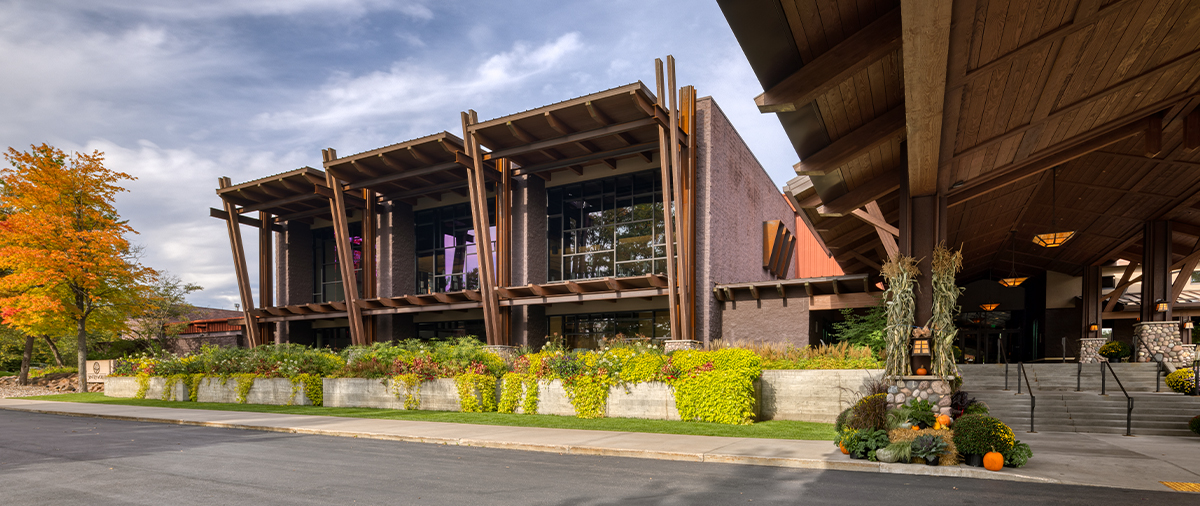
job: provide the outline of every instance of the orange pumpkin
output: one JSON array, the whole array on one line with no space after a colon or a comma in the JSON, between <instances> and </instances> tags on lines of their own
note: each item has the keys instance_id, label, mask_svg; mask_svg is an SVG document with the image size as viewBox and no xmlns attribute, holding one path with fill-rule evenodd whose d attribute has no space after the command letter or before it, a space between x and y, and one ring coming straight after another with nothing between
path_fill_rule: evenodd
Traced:
<instances>
[{"instance_id":1,"label":"orange pumpkin","mask_svg":"<svg viewBox=\"0 0 1200 506\"><path fill-rule=\"evenodd\" d=\"M927 370L922 366L917 369L916 374L920 376L928 375L927 374Z\"/></svg>"},{"instance_id":2,"label":"orange pumpkin","mask_svg":"<svg viewBox=\"0 0 1200 506\"><path fill-rule=\"evenodd\" d=\"M940 424L944 428L950 426L952 421L948 415L943 414L938 416L936 420L938 424Z\"/></svg>"},{"instance_id":3,"label":"orange pumpkin","mask_svg":"<svg viewBox=\"0 0 1200 506\"><path fill-rule=\"evenodd\" d=\"M1004 458L1001 453L993 451L984 455L983 459L984 467L991 471L999 471L1003 468L1004 462Z\"/></svg>"},{"instance_id":4,"label":"orange pumpkin","mask_svg":"<svg viewBox=\"0 0 1200 506\"><path fill-rule=\"evenodd\" d=\"M847 454L849 453L847 449L844 445L840 444L839 445L840 450L843 454Z\"/></svg>"},{"instance_id":5,"label":"orange pumpkin","mask_svg":"<svg viewBox=\"0 0 1200 506\"><path fill-rule=\"evenodd\" d=\"M913 431L917 431L921 429L916 425L914 425L910 427Z\"/></svg>"}]
</instances>

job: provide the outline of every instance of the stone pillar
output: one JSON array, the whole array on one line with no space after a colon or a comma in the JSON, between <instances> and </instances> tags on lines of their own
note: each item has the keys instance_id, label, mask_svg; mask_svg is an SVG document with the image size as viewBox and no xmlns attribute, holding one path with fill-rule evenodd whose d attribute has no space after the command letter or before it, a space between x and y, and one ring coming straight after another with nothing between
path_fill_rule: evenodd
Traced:
<instances>
[{"instance_id":1,"label":"stone pillar","mask_svg":"<svg viewBox=\"0 0 1200 506\"><path fill-rule=\"evenodd\" d=\"M1108 360L1099 355L1099 350L1108 340L1104 338L1083 338L1081 341L1081 349L1079 357L1079 363L1088 364L1097 363Z\"/></svg>"},{"instance_id":2,"label":"stone pillar","mask_svg":"<svg viewBox=\"0 0 1200 506\"><path fill-rule=\"evenodd\" d=\"M548 274L548 248L545 180L536 176L528 175L516 180L513 192L511 234L511 281L514 286L546 283ZM543 345L547 334L545 308L541 306L516 306L511 308L510 329L512 345L523 345L538 349Z\"/></svg>"},{"instance_id":3,"label":"stone pillar","mask_svg":"<svg viewBox=\"0 0 1200 506\"><path fill-rule=\"evenodd\" d=\"M1195 345L1186 345L1182 344L1178 321L1158 321L1148 322L1144 321L1134 325L1135 340L1138 344L1135 350L1135 359L1139 362L1145 362L1152 361L1155 353L1163 353L1163 361L1178 363L1189 363L1193 360Z\"/></svg>"},{"instance_id":4,"label":"stone pillar","mask_svg":"<svg viewBox=\"0 0 1200 506\"><path fill-rule=\"evenodd\" d=\"M1171 319L1170 310L1161 313L1155 310L1156 301L1170 299L1172 282L1171 275L1171 226L1169 221L1154 221L1145 223L1143 233L1143 250L1141 292L1141 322L1167 321Z\"/></svg>"},{"instance_id":5,"label":"stone pillar","mask_svg":"<svg viewBox=\"0 0 1200 506\"><path fill-rule=\"evenodd\" d=\"M892 381L888 388L887 403L889 409L901 406L913 399L923 399L930 403L938 414L950 415L951 405L952 389L947 381L928 376L906 376Z\"/></svg>"}]
</instances>

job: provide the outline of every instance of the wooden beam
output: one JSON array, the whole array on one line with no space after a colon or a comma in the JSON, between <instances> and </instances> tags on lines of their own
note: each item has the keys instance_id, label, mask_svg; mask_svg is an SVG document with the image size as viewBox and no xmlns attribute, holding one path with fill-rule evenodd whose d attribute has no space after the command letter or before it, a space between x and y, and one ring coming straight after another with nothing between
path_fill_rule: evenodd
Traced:
<instances>
[{"instance_id":1,"label":"wooden beam","mask_svg":"<svg viewBox=\"0 0 1200 506\"><path fill-rule=\"evenodd\" d=\"M880 295L869 293L845 293L847 294L824 295L814 295L810 297L809 306L809 311L873 307L879 303Z\"/></svg>"},{"instance_id":2,"label":"wooden beam","mask_svg":"<svg viewBox=\"0 0 1200 506\"><path fill-rule=\"evenodd\" d=\"M890 228L886 228L877 226L876 231L889 258L895 258L899 253L898 245L895 238L899 236L899 230L895 227L895 232ZM876 221L887 224L886 219L876 202L869 202L866 207L867 214Z\"/></svg>"},{"instance_id":3,"label":"wooden beam","mask_svg":"<svg viewBox=\"0 0 1200 506\"><path fill-rule=\"evenodd\" d=\"M867 211L860 209L856 209L851 214L855 217L868 224L873 226L881 231L896 237L900 236L898 227L891 225L881 218L873 215Z\"/></svg>"},{"instance_id":4,"label":"wooden beam","mask_svg":"<svg viewBox=\"0 0 1200 506\"><path fill-rule=\"evenodd\" d=\"M848 253L853 257L863 264L876 270L877 271L882 271L882 266L878 263L871 260L855 250L849 250Z\"/></svg>"},{"instance_id":5,"label":"wooden beam","mask_svg":"<svg viewBox=\"0 0 1200 506\"><path fill-rule=\"evenodd\" d=\"M1188 150L1193 150L1200 149L1200 106L1186 116L1184 122L1184 147Z\"/></svg>"},{"instance_id":6,"label":"wooden beam","mask_svg":"<svg viewBox=\"0 0 1200 506\"><path fill-rule=\"evenodd\" d=\"M469 128L478 121L474 109L461 115L464 138L467 144L466 148L474 162L474 168L468 171L468 187L471 193L471 206L476 235L477 256L480 268L480 290L483 304L487 343L491 345L506 344L501 341L503 333L501 328L499 312L499 302L495 286L498 280L492 253L491 226L489 222L489 212L487 205L484 156L480 147L480 141Z\"/></svg>"},{"instance_id":7,"label":"wooden beam","mask_svg":"<svg viewBox=\"0 0 1200 506\"><path fill-rule=\"evenodd\" d=\"M1023 160L990 170L981 176L970 181L960 188L950 191L947 206L954 206L990 192L1012 183L1039 173L1125 139L1145 132L1149 120L1144 118L1128 124L1103 130L1096 134L1090 135L1078 136L1071 141L1058 144L1056 148L1044 150L1036 155Z\"/></svg>"},{"instance_id":8,"label":"wooden beam","mask_svg":"<svg viewBox=\"0 0 1200 506\"><path fill-rule=\"evenodd\" d=\"M449 162L416 169L406 169L397 164L384 154L379 154L380 159L398 172L346 185L345 189L351 190L369 187L387 183L395 183L407 179L420 177L429 175L451 169L457 168L461 165L455 162Z\"/></svg>"},{"instance_id":9,"label":"wooden beam","mask_svg":"<svg viewBox=\"0 0 1200 506\"><path fill-rule=\"evenodd\" d=\"M541 173L541 172L594 162L625 155L652 151L658 147L656 142L632 145L608 151L592 153L578 157L518 168L513 170L512 174L516 176Z\"/></svg>"},{"instance_id":10,"label":"wooden beam","mask_svg":"<svg viewBox=\"0 0 1200 506\"><path fill-rule=\"evenodd\" d=\"M901 48L902 34L901 10L898 6L802 67L794 73L756 98L755 101L761 113L792 112L808 104L821 95L845 81L855 74L887 55Z\"/></svg>"},{"instance_id":11,"label":"wooden beam","mask_svg":"<svg viewBox=\"0 0 1200 506\"><path fill-rule=\"evenodd\" d=\"M347 220L346 194L342 191L331 191L329 201L333 218L335 239L344 292L346 298L349 327L352 343L356 345L367 345L364 334L361 310L356 303L359 297L357 280L355 274ZM332 173L326 172L326 184L328 189L337 188L342 188L341 184Z\"/></svg>"},{"instance_id":12,"label":"wooden beam","mask_svg":"<svg viewBox=\"0 0 1200 506\"><path fill-rule=\"evenodd\" d=\"M1162 125L1163 116L1160 114L1148 117L1145 135L1145 157L1150 158L1157 156L1162 150L1162 142L1163 138Z\"/></svg>"},{"instance_id":13,"label":"wooden beam","mask_svg":"<svg viewBox=\"0 0 1200 506\"><path fill-rule=\"evenodd\" d=\"M901 0L901 11L903 34L904 89L907 126L908 194L913 197L937 194L939 162L952 6L952 0Z\"/></svg>"},{"instance_id":14,"label":"wooden beam","mask_svg":"<svg viewBox=\"0 0 1200 506\"><path fill-rule=\"evenodd\" d=\"M1192 274L1200 261L1200 256L1192 255L1194 256L1183 262L1178 275L1171 288L1171 295L1168 300L1169 304L1173 307L1184 289L1191 279ZM1198 239L1193 248L1193 253L1200 252L1200 239Z\"/></svg>"},{"instance_id":15,"label":"wooden beam","mask_svg":"<svg viewBox=\"0 0 1200 506\"><path fill-rule=\"evenodd\" d=\"M493 151L484 156L485 160L495 160L548 149L556 146L590 140L626 132L658 124L654 118L644 118L623 123L613 124L593 130L578 132L551 139L542 140L507 149Z\"/></svg>"},{"instance_id":16,"label":"wooden beam","mask_svg":"<svg viewBox=\"0 0 1200 506\"><path fill-rule=\"evenodd\" d=\"M683 340L679 301L679 275L675 261L676 229L673 224L673 213L669 211L674 208L671 189L672 181L672 165L674 158L671 154L677 146L672 143L668 133L672 128L660 124L658 128L659 146L659 162L662 181L662 192L664 215L665 244L667 257L665 262L668 276L669 333L672 340ZM666 93L663 60L655 58L657 94L657 107L663 107ZM595 120L601 121L594 113L590 101L587 105ZM727 292L728 299L732 300L732 296Z\"/></svg>"},{"instance_id":17,"label":"wooden beam","mask_svg":"<svg viewBox=\"0 0 1200 506\"><path fill-rule=\"evenodd\" d=\"M245 329L249 346L253 347L259 345L259 327L256 323L252 313L255 308L252 290L251 290L240 227L237 221L227 219L226 221L234 264L235 274L238 284L240 297L245 324ZM237 213L232 202L223 199L226 215L236 217ZM232 186L229 177L222 177L218 179L219 188L223 189Z\"/></svg>"},{"instance_id":18,"label":"wooden beam","mask_svg":"<svg viewBox=\"0 0 1200 506\"><path fill-rule=\"evenodd\" d=\"M1109 312L1114 311L1115 306L1126 289L1131 285L1130 280L1140 264L1137 262L1129 262L1120 280L1117 284L1118 288L1114 288L1109 296L1110 298L1102 312Z\"/></svg>"},{"instance_id":19,"label":"wooden beam","mask_svg":"<svg viewBox=\"0 0 1200 506\"><path fill-rule=\"evenodd\" d=\"M262 228L262 223L260 220L239 214L238 219L239 224L251 226L257 228ZM224 211L213 208L210 208L210 217L224 220L228 220L228 213ZM284 230L282 226L273 221L270 225L271 231L281 232Z\"/></svg>"},{"instance_id":20,"label":"wooden beam","mask_svg":"<svg viewBox=\"0 0 1200 506\"><path fill-rule=\"evenodd\" d=\"M259 211L276 207L280 207L303 202L320 199L322 197L315 193L307 193L253 204L241 207L235 211L240 214Z\"/></svg>"},{"instance_id":21,"label":"wooden beam","mask_svg":"<svg viewBox=\"0 0 1200 506\"><path fill-rule=\"evenodd\" d=\"M358 209L362 209L366 207L366 202L362 197L342 192L345 205L348 207L353 207ZM334 192L330 187L319 185L314 185L314 190L315 194L325 197L329 199L334 199Z\"/></svg>"},{"instance_id":22,"label":"wooden beam","mask_svg":"<svg viewBox=\"0 0 1200 506\"><path fill-rule=\"evenodd\" d=\"M794 165L797 175L824 175L839 168L869 151L898 137L904 137L906 132L905 117L905 109L903 105L892 109L835 141L823 149Z\"/></svg>"},{"instance_id":23,"label":"wooden beam","mask_svg":"<svg viewBox=\"0 0 1200 506\"><path fill-rule=\"evenodd\" d=\"M260 211L260 221L268 226L259 228L259 286L260 290L259 299L261 307L266 308L274 305L273 297L274 281L273 257L272 253L274 238L272 231L273 217L268 213ZM264 324L259 330L265 345L267 337L273 334L271 326Z\"/></svg>"}]
</instances>

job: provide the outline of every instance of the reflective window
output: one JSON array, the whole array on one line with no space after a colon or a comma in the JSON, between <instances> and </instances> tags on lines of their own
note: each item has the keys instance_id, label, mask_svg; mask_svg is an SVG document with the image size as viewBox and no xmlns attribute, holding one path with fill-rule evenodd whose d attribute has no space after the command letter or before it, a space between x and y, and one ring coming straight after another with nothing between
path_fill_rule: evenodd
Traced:
<instances>
[{"instance_id":1,"label":"reflective window","mask_svg":"<svg viewBox=\"0 0 1200 506\"><path fill-rule=\"evenodd\" d=\"M469 204L464 203L417 212L415 218L417 278L416 293L421 294L450 292L479 288L479 267L475 241L475 232ZM493 204L489 199L489 223L494 253L496 234Z\"/></svg>"},{"instance_id":2,"label":"reflective window","mask_svg":"<svg viewBox=\"0 0 1200 506\"><path fill-rule=\"evenodd\" d=\"M313 302L343 301L346 299L337 255L337 249L333 226L312 230L314 271L313 280ZM362 249L361 222L348 223L352 253L359 295L361 296L363 287L363 279L361 267L363 253Z\"/></svg>"},{"instance_id":3,"label":"reflective window","mask_svg":"<svg viewBox=\"0 0 1200 506\"><path fill-rule=\"evenodd\" d=\"M552 281L636 276L654 273L665 274L665 235L662 222L661 180L656 171L650 170L633 174L617 176L547 189L548 279Z\"/></svg>"},{"instance_id":4,"label":"reflective window","mask_svg":"<svg viewBox=\"0 0 1200 506\"><path fill-rule=\"evenodd\" d=\"M579 314L547 317L549 333L564 336L567 348L579 348L594 349L598 347L602 339L609 339L617 337L634 338L670 339L669 312L665 310L655 311L624 312Z\"/></svg>"}]
</instances>

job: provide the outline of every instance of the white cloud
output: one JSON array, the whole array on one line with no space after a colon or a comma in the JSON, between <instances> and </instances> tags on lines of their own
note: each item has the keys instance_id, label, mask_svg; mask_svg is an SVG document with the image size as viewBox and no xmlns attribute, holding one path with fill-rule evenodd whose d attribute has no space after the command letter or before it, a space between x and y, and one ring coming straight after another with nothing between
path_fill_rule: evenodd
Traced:
<instances>
[{"instance_id":1,"label":"white cloud","mask_svg":"<svg viewBox=\"0 0 1200 506\"><path fill-rule=\"evenodd\" d=\"M424 20L432 19L433 15L425 0L204 0L200 1L190 0L89 0L83 7L74 0L50 2L77 9L81 7L94 12L122 12L157 17L183 19L209 19L245 16L284 16L316 12L360 16L369 12L396 11L415 19Z\"/></svg>"},{"instance_id":2,"label":"white cloud","mask_svg":"<svg viewBox=\"0 0 1200 506\"><path fill-rule=\"evenodd\" d=\"M287 111L260 114L256 119L256 125L268 129L291 129L330 132L351 128L367 123L378 126L396 122L427 121L416 117L420 114L449 107L463 107L467 104L476 103L488 94L524 81L553 69L568 56L583 49L578 32L570 32L537 47L519 41L508 51L491 55L465 75L455 75L447 72L448 65L439 64L434 66L407 61L394 62L388 71L377 71L357 76L341 73L334 75L327 84Z\"/></svg>"},{"instance_id":3,"label":"white cloud","mask_svg":"<svg viewBox=\"0 0 1200 506\"><path fill-rule=\"evenodd\" d=\"M172 272L185 281L202 285L206 290L192 295L190 300L196 305L231 308L237 300L237 289L227 231L223 221L209 217L208 207L221 207L220 199L214 195L218 176L230 176L239 181L285 171L305 165L307 157L299 153L248 152L237 150L223 151L218 157L210 158L188 149L164 149L147 140L134 147L124 147L103 139L90 141L83 147L62 146L66 149L86 151L98 150L105 153L105 167L132 175L138 179L122 183L128 191L117 196L117 209L138 233L130 238L132 242L145 246L144 265ZM242 226L247 259L257 258L257 230ZM257 280L257 262L249 261L250 279Z\"/></svg>"}]
</instances>

